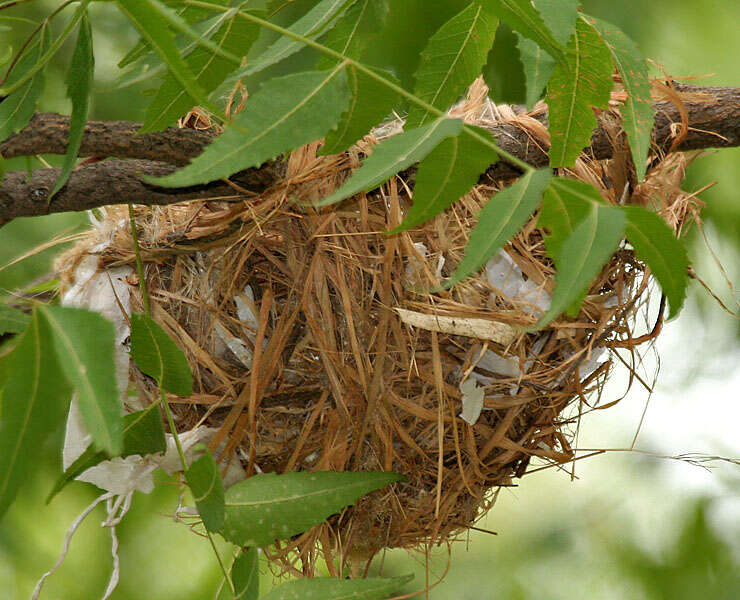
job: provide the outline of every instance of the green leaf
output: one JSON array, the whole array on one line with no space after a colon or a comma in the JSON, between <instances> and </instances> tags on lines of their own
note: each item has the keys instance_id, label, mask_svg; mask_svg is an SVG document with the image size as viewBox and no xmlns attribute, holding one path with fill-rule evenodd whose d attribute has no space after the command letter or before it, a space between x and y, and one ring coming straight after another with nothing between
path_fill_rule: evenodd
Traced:
<instances>
[{"instance_id":1,"label":"green leaf","mask_svg":"<svg viewBox=\"0 0 740 600\"><path fill-rule=\"evenodd\" d=\"M251 547L243 550L235 559L230 570L231 579L234 586L234 594L224 582L218 596L218 600L257 600L259 592L258 549Z\"/></svg>"},{"instance_id":2,"label":"green leaf","mask_svg":"<svg viewBox=\"0 0 740 600\"><path fill-rule=\"evenodd\" d=\"M386 3L375 0L359 0L348 8L326 35L322 42L325 47L333 50L349 58L357 60L361 59L370 40L384 26L388 11ZM330 68L336 63L336 59L323 54L318 63L319 68Z\"/></svg>"},{"instance_id":3,"label":"green leaf","mask_svg":"<svg viewBox=\"0 0 740 600\"><path fill-rule=\"evenodd\" d=\"M689 265L685 244L676 237L673 231L660 216L646 209L636 206L625 206L621 208L627 217L626 234L638 257L646 263L657 280L670 305L669 319L677 315L681 308L685 299L688 282L687 270Z\"/></svg>"},{"instance_id":4,"label":"green leaf","mask_svg":"<svg viewBox=\"0 0 740 600\"><path fill-rule=\"evenodd\" d=\"M287 29L293 33L309 38L318 36L323 33L348 5L353 4L356 0L323 0ZM238 72L238 78L253 74L281 61L302 49L304 43L282 35L280 38Z\"/></svg>"},{"instance_id":5,"label":"green leaf","mask_svg":"<svg viewBox=\"0 0 740 600\"><path fill-rule=\"evenodd\" d=\"M546 52L536 43L518 33L518 46L527 84L526 102L528 107L533 106L539 99L555 67L556 60ZM533 0L533 4L539 11L545 23L551 31L557 42L565 45L574 31L577 16L578 0Z\"/></svg>"},{"instance_id":6,"label":"green leaf","mask_svg":"<svg viewBox=\"0 0 740 600\"><path fill-rule=\"evenodd\" d=\"M37 102L43 91L45 82L43 70L38 70L35 75L6 97L0 104L0 141L4 140L27 125L35 111ZM14 85L38 62L48 47L48 29L44 26L39 33L39 41L24 53L14 68L6 86Z\"/></svg>"},{"instance_id":7,"label":"green leaf","mask_svg":"<svg viewBox=\"0 0 740 600\"><path fill-rule=\"evenodd\" d=\"M372 190L398 172L423 159L445 138L458 135L462 129L462 120L442 117L431 123L388 138L378 145L362 165L339 190L316 204L320 206L332 204L361 192Z\"/></svg>"},{"instance_id":8,"label":"green leaf","mask_svg":"<svg viewBox=\"0 0 740 600\"><path fill-rule=\"evenodd\" d=\"M628 94L628 99L620 110L623 117L623 126L628 136L637 174L638 180L644 179L647 167L647 157L650 149L651 135L654 124L654 111L651 98L647 64L634 42L615 26L592 17L586 17L603 39L607 46L622 78L623 85Z\"/></svg>"},{"instance_id":9,"label":"green leaf","mask_svg":"<svg viewBox=\"0 0 740 600\"><path fill-rule=\"evenodd\" d=\"M86 11L80 22L78 38L66 80L68 95L72 103L67 151L60 175L49 197L49 201L66 183L76 163L77 158L89 112L91 94L94 76L94 59L92 37L92 31Z\"/></svg>"},{"instance_id":10,"label":"green leaf","mask_svg":"<svg viewBox=\"0 0 740 600\"><path fill-rule=\"evenodd\" d=\"M227 177L246 168L257 166L281 153L318 139L337 123L348 101L345 70L341 65L330 71L303 72L273 79L264 84L248 103L246 109L235 117L233 125L208 146L204 152L183 169L163 178L146 178L155 185L169 187L180 187L200 184Z\"/></svg>"},{"instance_id":11,"label":"green leaf","mask_svg":"<svg viewBox=\"0 0 740 600\"><path fill-rule=\"evenodd\" d=\"M97 448L113 455L119 454L123 447L121 406L117 384L114 359L115 335L113 324L99 314L88 310L55 306L40 306L36 309L43 325L47 327L51 335L53 349L64 374L76 392L76 398L85 424Z\"/></svg>"},{"instance_id":12,"label":"green leaf","mask_svg":"<svg viewBox=\"0 0 740 600\"><path fill-rule=\"evenodd\" d=\"M18 309L7 305L0 305L0 335L4 335L10 333L21 333L26 330L30 321L30 316Z\"/></svg>"},{"instance_id":13,"label":"green leaf","mask_svg":"<svg viewBox=\"0 0 740 600\"><path fill-rule=\"evenodd\" d=\"M576 27L576 34L572 36L568 45L567 61L558 63L548 84L547 101L549 108L549 130L551 138L550 167L572 167L583 148L589 145L593 131L597 123L592 107L607 108L613 83L611 78L612 68L611 56L603 41L593 28L582 20L578 20Z\"/></svg>"},{"instance_id":14,"label":"green leaf","mask_svg":"<svg viewBox=\"0 0 740 600\"><path fill-rule=\"evenodd\" d=\"M131 355L137 366L142 372L156 380L160 387L169 392L184 397L192 395L192 374L184 353L159 325L146 315L138 313L131 313Z\"/></svg>"},{"instance_id":15,"label":"green leaf","mask_svg":"<svg viewBox=\"0 0 740 600\"><path fill-rule=\"evenodd\" d=\"M552 258L557 257L565 241L573 232L578 224L588 213L591 203L603 203L603 199L597 190L592 186L584 182L568 179L558 178L553 180L551 185L545 190L542 209L538 218L538 225L551 231L545 238L548 255Z\"/></svg>"},{"instance_id":16,"label":"green leaf","mask_svg":"<svg viewBox=\"0 0 740 600\"><path fill-rule=\"evenodd\" d=\"M206 530L213 532L218 532L224 524L224 486L216 463L212 455L203 444L204 454L192 463L185 473L187 483L190 488Z\"/></svg>"},{"instance_id":17,"label":"green leaf","mask_svg":"<svg viewBox=\"0 0 740 600\"><path fill-rule=\"evenodd\" d=\"M484 10L480 4L474 2L443 25L430 39L421 56L422 61L415 75L416 82L415 95L422 100L440 110L446 110L463 95L469 86L481 73L493 44L496 28L498 24L497 19ZM416 127L435 119L435 115L416 105L412 105L406 120L406 128Z\"/></svg>"},{"instance_id":18,"label":"green leaf","mask_svg":"<svg viewBox=\"0 0 740 600\"><path fill-rule=\"evenodd\" d=\"M529 0L481 0L482 5L489 11L497 16L514 30L535 42L557 60L565 60L565 51L562 45L555 38L550 30L545 24L541 16Z\"/></svg>"},{"instance_id":19,"label":"green leaf","mask_svg":"<svg viewBox=\"0 0 740 600\"><path fill-rule=\"evenodd\" d=\"M399 101L400 96L395 92L377 80L351 66L347 68L347 84L351 95L348 108L343 114L336 128L327 133L325 141L318 155L337 154L346 150L353 144L369 132L369 130L380 122L392 111ZM396 85L400 85L394 76L387 71L375 70L379 75Z\"/></svg>"},{"instance_id":20,"label":"green leaf","mask_svg":"<svg viewBox=\"0 0 740 600\"><path fill-rule=\"evenodd\" d=\"M356 501L359 497L404 478L394 473L380 472L328 472L293 472L279 475L274 473L256 475L229 488L226 493L226 514L222 534L224 538L238 545L264 547L279 539L285 539L306 531Z\"/></svg>"},{"instance_id":21,"label":"green leaf","mask_svg":"<svg viewBox=\"0 0 740 600\"><path fill-rule=\"evenodd\" d=\"M624 236L626 218L620 207L590 204L588 213L576 226L572 233L564 242L554 260L557 269L556 278L556 287L553 293L551 306L534 327L541 328L548 324L568 308L568 316L576 316L581 302L591 283L614 252Z\"/></svg>"},{"instance_id":22,"label":"green leaf","mask_svg":"<svg viewBox=\"0 0 740 600\"><path fill-rule=\"evenodd\" d=\"M373 578L346 580L334 578L309 578L292 581L281 585L270 592L261 600L385 600L396 593L407 583L413 579L413 575L389 579L379 578Z\"/></svg>"},{"instance_id":23,"label":"green leaf","mask_svg":"<svg viewBox=\"0 0 740 600\"><path fill-rule=\"evenodd\" d=\"M167 447L164 429L159 411L154 406L143 410L128 414L123 416L123 451L119 456L124 457L134 455L143 456L165 452ZM87 470L113 457L104 451L98 450L91 444L64 472L57 480L46 500L47 504L70 482Z\"/></svg>"},{"instance_id":24,"label":"green leaf","mask_svg":"<svg viewBox=\"0 0 740 600\"><path fill-rule=\"evenodd\" d=\"M147 111L144 124L139 133L161 130L170 125L185 114L196 104L196 99L190 96L173 74L169 73ZM196 78L205 93L210 93L218 87L235 67L232 62L202 47L197 47L186 59L186 65ZM220 27L213 38L217 46L228 52L242 56L246 54L259 33L259 28L256 24L239 18L235 13Z\"/></svg>"},{"instance_id":25,"label":"green leaf","mask_svg":"<svg viewBox=\"0 0 740 600\"><path fill-rule=\"evenodd\" d=\"M218 111L207 99L205 94L186 64L174 42L172 34L162 16L160 9L156 0L115 0L120 10L125 14L138 30L142 36L156 51L162 58L169 68L170 72L197 103L217 113Z\"/></svg>"},{"instance_id":26,"label":"green leaf","mask_svg":"<svg viewBox=\"0 0 740 600\"><path fill-rule=\"evenodd\" d=\"M477 223L470 236L463 258L452 277L443 285L447 288L451 287L477 271L493 256L497 253L512 236L517 233L530 217L540 202L543 191L548 185L551 179L550 170L539 170L524 174L516 183L498 192L490 198L479 214Z\"/></svg>"},{"instance_id":27,"label":"green leaf","mask_svg":"<svg viewBox=\"0 0 740 600\"><path fill-rule=\"evenodd\" d=\"M463 131L456 136L444 139L421 163L418 169L413 198L413 205L402 224L390 233L402 231L426 221L448 208L475 185L484 171L498 159L496 152L489 146ZM478 128L474 128L477 133L493 142L494 138L488 131Z\"/></svg>"},{"instance_id":28,"label":"green leaf","mask_svg":"<svg viewBox=\"0 0 740 600\"><path fill-rule=\"evenodd\" d=\"M7 381L1 395L0 432L0 518L12 502L21 484L37 472L45 442L53 432L62 426L68 409L70 389L52 348L51 336L46 327L41 324L38 313L34 312L27 330L7 359Z\"/></svg>"}]
</instances>

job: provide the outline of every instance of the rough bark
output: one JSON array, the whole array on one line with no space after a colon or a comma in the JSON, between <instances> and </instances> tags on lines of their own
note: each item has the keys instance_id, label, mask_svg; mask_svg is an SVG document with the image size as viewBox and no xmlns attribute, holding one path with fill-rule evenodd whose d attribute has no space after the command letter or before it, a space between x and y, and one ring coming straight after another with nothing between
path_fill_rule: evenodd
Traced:
<instances>
[{"instance_id":1,"label":"rough bark","mask_svg":"<svg viewBox=\"0 0 740 600\"><path fill-rule=\"evenodd\" d=\"M140 176L144 174L155 176L166 174L199 154L214 137L214 133L187 129L168 129L162 132L136 136L140 124L122 122L90 122L86 128L80 153L84 157L112 157L137 160L110 160L85 164L75 170L64 188L48 203L48 196L59 174L59 169L38 169L29 178L25 172L8 172L0 187L0 224L18 216L33 216L59 212L82 210L123 202L151 205L167 204L199 198L234 196L235 190L223 182L188 188L168 189L144 183ZM674 87L680 94L680 101L655 101L656 124L653 133L653 146L661 152L736 146L740 146L740 87L701 87L679 84ZM69 118L47 113L38 113L23 130L0 143L0 153L6 158L36 154L65 154L69 131ZM524 129L512 124L501 124L490 128L497 142L503 149L536 167L548 165L547 154ZM283 162L278 159L235 175L232 179L245 189L258 193L268 188L283 176ZM596 159L610 158L613 151L613 144L605 127L595 129L588 152ZM501 160L488 170L484 177L500 179L517 175L517 169ZM682 112L689 128L681 128ZM537 117L546 123L547 114ZM407 174L413 179L413 170Z\"/></svg>"}]
</instances>

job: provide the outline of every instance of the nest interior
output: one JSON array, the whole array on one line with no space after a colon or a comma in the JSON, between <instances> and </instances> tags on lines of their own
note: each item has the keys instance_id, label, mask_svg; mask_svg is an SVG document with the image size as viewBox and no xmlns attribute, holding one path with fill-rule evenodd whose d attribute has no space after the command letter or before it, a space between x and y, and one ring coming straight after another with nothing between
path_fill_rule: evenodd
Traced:
<instances>
[{"instance_id":1,"label":"nest interior","mask_svg":"<svg viewBox=\"0 0 740 600\"><path fill-rule=\"evenodd\" d=\"M401 174L377 190L323 210L310 205L337 188L378 140L399 130L396 123L374 133L345 155L316 157L317 143L289 155L286 179L259 197L136 209L153 317L181 344L194 371L195 393L188 399L169 398L181 432L203 423L219 429L211 444L223 461L240 461L247 474L299 470L382 470L402 473L407 479L367 496L329 522L271 550L272 556L291 566L300 558L304 574L319 553L370 557L384 547L416 547L455 538L487 511L499 487L513 485L534 458L551 465L573 461L572 439L581 414L599 406L599 393L612 365L600 352L631 347L644 340L633 335L634 315L648 295L648 272L626 244L620 247L594 282L576 319L560 319L541 331L522 333L518 326L532 324L554 287L554 272L535 216L504 249L507 273L532 293L524 294L489 277L492 266L447 291L428 292L456 270L480 209L503 182L481 183L450 209L423 225L394 236L384 233L400 224L412 201L411 173ZM59 263L68 284L81 256L97 253L102 269L134 262L125 209L112 206L97 229ZM691 211L690 197L679 190L685 159L672 155L656 163L631 198L646 198L678 231ZM455 114L481 126L506 120L528 130L533 143L547 145L547 131L539 119L491 104L478 86ZM560 173L596 184L608 202L620 202L612 182L624 165L617 160L597 162L582 158L573 170ZM156 401L155 385L133 366L130 374L143 394ZM462 419L466 401L478 394L483 406L477 418ZM514 334L481 336L469 331L482 323ZM141 298L132 280L132 308L141 310Z\"/></svg>"}]
</instances>

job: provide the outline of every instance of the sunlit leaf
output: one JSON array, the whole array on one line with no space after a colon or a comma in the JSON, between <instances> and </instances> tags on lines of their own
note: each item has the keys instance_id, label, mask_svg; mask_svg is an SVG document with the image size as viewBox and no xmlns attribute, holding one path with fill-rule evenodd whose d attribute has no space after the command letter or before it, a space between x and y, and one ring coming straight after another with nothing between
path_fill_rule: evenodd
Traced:
<instances>
[{"instance_id":1,"label":"sunlit leaf","mask_svg":"<svg viewBox=\"0 0 740 600\"><path fill-rule=\"evenodd\" d=\"M627 217L626 234L638 257L646 263L657 280L670 305L669 319L675 317L680 310L685 299L688 281L688 259L686 249L683 242L675 236L674 232L660 216L646 209L636 206L624 206L623 210Z\"/></svg>"},{"instance_id":2,"label":"sunlit leaf","mask_svg":"<svg viewBox=\"0 0 740 600\"><path fill-rule=\"evenodd\" d=\"M53 306L41 306L36 309L43 324L50 332L54 352L65 376L76 391L76 399L86 427L97 449L103 450L114 456L122 451L123 445L121 406L117 385L114 356L115 334L113 324L98 313L82 309Z\"/></svg>"},{"instance_id":3,"label":"sunlit leaf","mask_svg":"<svg viewBox=\"0 0 740 600\"><path fill-rule=\"evenodd\" d=\"M90 108L90 99L94 76L94 59L91 26L86 12L80 22L78 37L66 80L68 96L72 103L67 151L60 175L50 195L50 199L65 185L72 171L75 166Z\"/></svg>"},{"instance_id":4,"label":"sunlit leaf","mask_svg":"<svg viewBox=\"0 0 740 600\"><path fill-rule=\"evenodd\" d=\"M217 600L257 600L259 593L259 578L258 563L259 556L258 551L254 546L243 550L235 559L231 567L230 572L232 583L234 587L234 593L232 593L228 585L224 581Z\"/></svg>"},{"instance_id":5,"label":"sunlit leaf","mask_svg":"<svg viewBox=\"0 0 740 600\"><path fill-rule=\"evenodd\" d=\"M285 539L308 530L356 501L359 497L404 478L394 473L380 472L328 472L293 472L279 475L274 473L256 475L229 488L226 492L226 515L222 535L228 540L238 545L263 547L279 539Z\"/></svg>"},{"instance_id":6,"label":"sunlit leaf","mask_svg":"<svg viewBox=\"0 0 740 600\"><path fill-rule=\"evenodd\" d=\"M317 203L319 205L333 204L360 192L372 190L398 172L423 159L445 138L458 135L462 129L462 120L442 117L427 125L388 138L378 145L362 165L339 190Z\"/></svg>"},{"instance_id":7,"label":"sunlit leaf","mask_svg":"<svg viewBox=\"0 0 740 600\"><path fill-rule=\"evenodd\" d=\"M607 108L613 83L611 78L612 68L611 56L602 39L590 25L579 19L576 25L576 35L572 36L567 48L567 60L557 64L548 84L547 95L547 102L549 109L549 130L551 138L550 159L550 167L572 167L583 148L589 145L593 131L597 124L592 107Z\"/></svg>"},{"instance_id":8,"label":"sunlit leaf","mask_svg":"<svg viewBox=\"0 0 740 600\"><path fill-rule=\"evenodd\" d=\"M212 532L218 532L224 524L224 486L216 462L207 447L203 447L204 454L191 464L185 473L187 483L192 493L201 518L206 529Z\"/></svg>"},{"instance_id":9,"label":"sunlit leaf","mask_svg":"<svg viewBox=\"0 0 740 600\"><path fill-rule=\"evenodd\" d=\"M315 37L326 31L328 27L342 12L347 7L356 0L323 0L287 29L296 34L309 38ZM253 74L281 61L302 49L305 44L286 36L281 37L238 72L238 76L242 77Z\"/></svg>"},{"instance_id":10,"label":"sunlit leaf","mask_svg":"<svg viewBox=\"0 0 740 600\"><path fill-rule=\"evenodd\" d=\"M273 79L264 84L248 103L246 109L235 117L234 124L221 135L186 167L166 177L148 180L153 184L168 187L180 187L204 183L229 176L248 167L258 166L281 153L315 140L322 136L337 123L348 102L345 70L341 65L330 71L304 72Z\"/></svg>"},{"instance_id":11,"label":"sunlit leaf","mask_svg":"<svg viewBox=\"0 0 740 600\"><path fill-rule=\"evenodd\" d=\"M413 579L413 575L386 579L380 578L352 579L322 578L306 578L288 582L281 585L270 592L261 600L303 600L307 599L324 600L385 600L396 593L407 583Z\"/></svg>"},{"instance_id":12,"label":"sunlit leaf","mask_svg":"<svg viewBox=\"0 0 740 600\"><path fill-rule=\"evenodd\" d=\"M557 61L536 43L520 34L517 34L519 38L518 45L527 83L526 103L529 108L536 103L551 76ZM559 44L565 45L574 31L577 14L578 0L533 0L533 4L539 11L544 21Z\"/></svg>"},{"instance_id":13,"label":"sunlit leaf","mask_svg":"<svg viewBox=\"0 0 740 600\"><path fill-rule=\"evenodd\" d=\"M422 100L440 110L445 110L462 96L469 86L480 74L493 44L496 28L498 24L497 19L490 14L479 3L473 3L446 22L430 39L421 56L421 63L415 75L416 82L415 95ZM435 115L416 105L412 105L406 120L407 129L425 124L437 118Z\"/></svg>"},{"instance_id":14,"label":"sunlit leaf","mask_svg":"<svg viewBox=\"0 0 740 600\"><path fill-rule=\"evenodd\" d=\"M144 124L140 133L159 130L170 125L196 104L196 99L190 96L177 79L170 72L147 110ZM229 73L235 69L235 64L203 47L198 47L186 57L186 65L194 75L205 93L210 93L220 85ZM239 18L235 13L222 25L214 36L213 41L221 48L231 53L244 56L258 36L259 28L256 24Z\"/></svg>"},{"instance_id":15,"label":"sunlit leaf","mask_svg":"<svg viewBox=\"0 0 740 600\"><path fill-rule=\"evenodd\" d=\"M594 26L604 40L620 73L624 87L629 96L624 105L620 109L623 119L623 126L628 136L633 159L637 173L638 180L642 180L645 176L652 131L654 123L654 111L651 98L647 64L634 42L615 26L591 16L585 19Z\"/></svg>"},{"instance_id":16,"label":"sunlit leaf","mask_svg":"<svg viewBox=\"0 0 740 600\"><path fill-rule=\"evenodd\" d=\"M18 309L7 305L0 305L0 335L4 335L8 333L21 333L25 331L30 321L30 316Z\"/></svg>"},{"instance_id":17,"label":"sunlit leaf","mask_svg":"<svg viewBox=\"0 0 740 600\"><path fill-rule=\"evenodd\" d=\"M481 4L490 12L498 17L515 31L530 39L556 59L563 60L565 52L563 47L555 38L530 0L480 0Z\"/></svg>"},{"instance_id":18,"label":"sunlit leaf","mask_svg":"<svg viewBox=\"0 0 740 600\"><path fill-rule=\"evenodd\" d=\"M424 222L448 208L475 185L484 171L498 159L495 150L472 136L462 132L456 136L446 138L423 159L418 168L414 190L413 204L402 224L392 231L393 233L404 230ZM488 132L479 128L474 128L477 133L493 142L495 138Z\"/></svg>"},{"instance_id":19,"label":"sunlit leaf","mask_svg":"<svg viewBox=\"0 0 740 600\"><path fill-rule=\"evenodd\" d=\"M0 397L2 410L0 414L0 518L12 502L22 482L28 480L37 470L46 440L55 430L62 428L69 404L70 388L55 355L50 333L40 322L38 315L35 311L24 335L7 359L6 382Z\"/></svg>"},{"instance_id":20,"label":"sunlit leaf","mask_svg":"<svg viewBox=\"0 0 740 600\"><path fill-rule=\"evenodd\" d=\"M548 185L552 177L548 170L539 170L525 174L512 185L498 192L490 198L479 214L477 223L470 236L463 259L450 279L445 282L445 287L450 287L482 268L485 263L501 249L508 240L520 230L540 203L543 191Z\"/></svg>"},{"instance_id":21,"label":"sunlit leaf","mask_svg":"<svg viewBox=\"0 0 740 600\"><path fill-rule=\"evenodd\" d=\"M167 446L164 428L159 410L155 407L128 414L123 416L123 450L120 456L125 457L133 455L143 456L165 452ZM57 480L46 501L48 503L70 482L90 468L114 457L113 456L90 445L64 472Z\"/></svg>"},{"instance_id":22,"label":"sunlit leaf","mask_svg":"<svg viewBox=\"0 0 740 600\"><path fill-rule=\"evenodd\" d=\"M0 103L0 142L27 125L35 110L39 98L44 88L45 80L43 70L38 70L35 75L6 97ZM38 62L48 47L48 30L44 25L38 34L39 40L24 53L12 71L6 86L14 85L18 81Z\"/></svg>"},{"instance_id":23,"label":"sunlit leaf","mask_svg":"<svg viewBox=\"0 0 740 600\"><path fill-rule=\"evenodd\" d=\"M572 233L563 243L558 254L554 258L556 269L556 286L553 293L551 307L541 318L535 326L539 328L548 324L567 309L569 316L575 316L580 308L580 304L589 286L615 251L624 236L626 220L621 208L599 204L590 204L586 215L576 226Z\"/></svg>"},{"instance_id":24,"label":"sunlit leaf","mask_svg":"<svg viewBox=\"0 0 740 600\"><path fill-rule=\"evenodd\" d=\"M192 393L192 374L184 353L159 325L146 315L138 313L131 313L131 356L140 370L157 381L164 390L182 397L189 397Z\"/></svg>"}]
</instances>

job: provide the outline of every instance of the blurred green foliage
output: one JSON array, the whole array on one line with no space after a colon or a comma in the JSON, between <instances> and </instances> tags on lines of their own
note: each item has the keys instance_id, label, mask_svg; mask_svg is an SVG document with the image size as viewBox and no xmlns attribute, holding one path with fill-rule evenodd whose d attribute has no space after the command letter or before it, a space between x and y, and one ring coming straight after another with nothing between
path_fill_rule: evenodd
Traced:
<instances>
[{"instance_id":1,"label":"blurred green foliage","mask_svg":"<svg viewBox=\"0 0 740 600\"><path fill-rule=\"evenodd\" d=\"M461 545L454 550L452 569L445 582L428 595L435 600L476 598L536 599L577 598L667 600L727 600L740 597L740 560L737 546L727 546L727 540L740 539L737 522L721 531L711 525L712 501L694 500L677 513L668 490L661 496L661 478L637 472L627 485L599 496L601 502L618 501L651 488L652 509L672 515L659 531L647 545L635 525L607 514L585 519L579 510L567 511L556 499L568 483L564 475L548 486L523 486L521 493L530 495L527 505L534 524L521 521L513 500L495 508L492 517L507 534L496 537L473 534L467 553ZM737 25L740 21L740 4L735 0L695 0L691 2L624 0L583 0L583 10L618 25L672 76L704 76L697 83L709 85L737 85L740 73ZM178 503L178 487L163 476L153 495L137 494L131 511L119 528L122 579L113 599L212 598L219 577L208 543L169 518ZM94 487L75 482L47 507L43 502L59 469L61 431L14 506L0 525L0 596L11 600L28 597L38 577L55 563L67 527L97 493ZM91 119L142 120L151 81L116 90L116 63L138 38L110 3L95 3L92 8L97 68ZM370 51L369 60L379 67L391 69L408 87L416 64L397 62L399 47L421 51L429 33L467 4L466 0L405 0L392 2L387 27ZM84 214L15 221L0 230L0 295L15 290L47 272L58 245L7 268L2 267L49 240L67 235L84 225ZM700 196L708 204L704 215L719 233L723 248L736 251L740 243L740 148L706 155L691 165L684 188L692 191L717 180L718 184ZM111 565L108 534L98 526L104 515L99 506L78 533L65 566L48 581L42 598L87 599L103 595ZM520 68L509 52L513 39L501 34L486 71L496 99L519 101L524 97ZM47 87L40 109L69 113L63 82L72 48L68 43L47 70ZM426 564L393 551L384 561L383 575L400 574L416 563L417 578L410 591L423 586ZM317 57L306 50L247 82L252 92L267 77L306 65ZM59 4L55 0L35 0L3 12L38 20ZM6 45L17 49L30 30L15 23L0 30L0 57ZM288 1L278 20L287 24L311 5L312 0ZM444 554L431 560L430 582L447 566ZM26 160L13 160L8 169L26 169ZM692 251L696 259L708 254L700 243ZM272 37L267 34L252 52L265 48ZM738 481L728 484L736 495ZM721 255L723 261L733 262L733 256ZM64 14L54 28L63 27ZM60 157L45 157L57 164Z\"/></svg>"}]
</instances>

